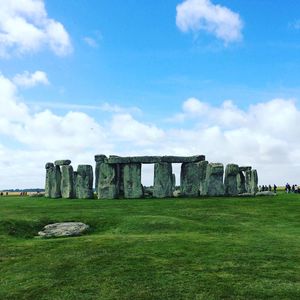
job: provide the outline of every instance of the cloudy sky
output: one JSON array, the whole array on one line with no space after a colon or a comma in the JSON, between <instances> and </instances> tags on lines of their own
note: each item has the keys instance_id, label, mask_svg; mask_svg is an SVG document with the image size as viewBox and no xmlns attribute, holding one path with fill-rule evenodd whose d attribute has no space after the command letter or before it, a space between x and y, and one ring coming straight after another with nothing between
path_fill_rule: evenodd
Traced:
<instances>
[{"instance_id":1,"label":"cloudy sky","mask_svg":"<svg viewBox=\"0 0 300 300\"><path fill-rule=\"evenodd\" d=\"M137 155L184 155L205 154L209 161L254 166L258 171L260 184L300 183L300 2L296 0L251 1L229 0L169 0L159 1L137 0L82 0L72 1L50 0L0 0L0 189L44 187L45 162L66 158L71 159L75 170L78 164L94 164L94 154ZM143 183L150 184L152 179L152 166L143 169Z\"/></svg>"}]
</instances>

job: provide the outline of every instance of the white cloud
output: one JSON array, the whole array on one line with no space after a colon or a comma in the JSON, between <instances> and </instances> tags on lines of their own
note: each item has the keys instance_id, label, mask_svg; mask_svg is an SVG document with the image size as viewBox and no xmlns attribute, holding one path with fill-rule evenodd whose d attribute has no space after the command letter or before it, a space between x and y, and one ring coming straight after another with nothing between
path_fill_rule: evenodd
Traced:
<instances>
[{"instance_id":1,"label":"white cloud","mask_svg":"<svg viewBox=\"0 0 300 300\"><path fill-rule=\"evenodd\" d=\"M20 54L36 52L40 50L44 47L49 47L57 55L62 56L68 54L72 51L72 47L69 35L62 24L48 17L43 0L0 0L0 57L8 57L13 54Z\"/></svg>"},{"instance_id":2,"label":"white cloud","mask_svg":"<svg viewBox=\"0 0 300 300\"><path fill-rule=\"evenodd\" d=\"M138 114L142 114L142 112L140 108L134 106L132 107L125 107L114 104L111 104L107 102L105 102L100 105L99 109L105 112L116 113L127 113Z\"/></svg>"},{"instance_id":3,"label":"white cloud","mask_svg":"<svg viewBox=\"0 0 300 300\"><path fill-rule=\"evenodd\" d=\"M153 145L163 142L163 138L165 137L164 131L152 124L145 124L140 122L136 120L129 114L118 114L113 116L111 124L111 133L118 139L122 141L130 142L138 146L142 146Z\"/></svg>"},{"instance_id":4,"label":"white cloud","mask_svg":"<svg viewBox=\"0 0 300 300\"><path fill-rule=\"evenodd\" d=\"M12 81L0 74L0 107L6 108L0 110L0 169L5 170L6 177L0 181L0 189L6 188L29 187L42 187L44 183L44 164L48 161L64 158L68 158L72 160L74 168L79 164L86 163L94 165L94 155L99 153L122 155L184 155L205 154L209 161L227 163L235 162L241 165L251 165L258 170L260 184L267 184L271 183L284 184L286 181L299 184L300 172L300 133L298 129L300 113L295 100L285 99L276 99L252 105L246 109L240 109L231 101L227 100L217 107L194 98L190 98L183 102L181 111L176 114L181 116L181 122L173 126L170 122L167 128L162 128L156 124L150 124L136 118L131 113L116 109L110 110L109 121L97 120L93 118L86 113L67 110L65 114L59 115L47 109L35 113L20 98L18 88ZM145 168L144 183L151 184L153 177L150 169ZM178 166L174 166L178 181L179 171ZM106 104L109 109L111 104Z\"/></svg>"},{"instance_id":5,"label":"white cloud","mask_svg":"<svg viewBox=\"0 0 300 300\"><path fill-rule=\"evenodd\" d=\"M177 26L181 31L186 32L190 31L197 32L202 30L212 34L227 43L238 41L242 39L242 30L243 24L240 15L223 6L214 4L209 0L184 0L181 4L177 5L176 10L177 10L176 21Z\"/></svg>"},{"instance_id":6,"label":"white cloud","mask_svg":"<svg viewBox=\"0 0 300 300\"><path fill-rule=\"evenodd\" d=\"M39 84L48 85L49 85L49 81L46 73L42 71L35 71L34 73L30 73L27 71L26 71L21 74L17 74L13 79L13 81L16 85L24 87L33 87Z\"/></svg>"},{"instance_id":7,"label":"white cloud","mask_svg":"<svg viewBox=\"0 0 300 300\"><path fill-rule=\"evenodd\" d=\"M110 153L113 147L107 138L106 130L97 122L85 113L68 111L65 115L58 115L48 110L44 110L35 114L31 112L30 108L19 99L17 86L12 81L1 75L0 78L0 105L2 109L0 111L0 138L2 145L0 145L0 165L2 170L5 169L7 176L5 181L1 180L0 188L7 188L37 186L43 186L44 178L44 165L46 161L54 160L58 157L71 157L75 164L84 163L94 164L93 157L95 153ZM2 144L8 139L8 144Z\"/></svg>"}]
</instances>

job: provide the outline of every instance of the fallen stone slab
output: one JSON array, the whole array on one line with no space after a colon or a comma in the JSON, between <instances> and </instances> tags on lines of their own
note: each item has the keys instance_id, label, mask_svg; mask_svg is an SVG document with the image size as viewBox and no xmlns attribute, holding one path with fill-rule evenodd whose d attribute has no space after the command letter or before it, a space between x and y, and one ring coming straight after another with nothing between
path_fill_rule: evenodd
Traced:
<instances>
[{"instance_id":1,"label":"fallen stone slab","mask_svg":"<svg viewBox=\"0 0 300 300\"><path fill-rule=\"evenodd\" d=\"M81 235L89 229L89 225L85 224L81 222L66 222L62 223L47 224L40 232L38 232L38 235L45 238L54 237L66 237L77 236Z\"/></svg>"},{"instance_id":2,"label":"fallen stone slab","mask_svg":"<svg viewBox=\"0 0 300 300\"><path fill-rule=\"evenodd\" d=\"M254 195L259 196L276 196L277 194L271 191L260 191L262 192L258 192Z\"/></svg>"},{"instance_id":3,"label":"fallen stone slab","mask_svg":"<svg viewBox=\"0 0 300 300\"><path fill-rule=\"evenodd\" d=\"M71 160L57 160L53 163L57 166L70 165L71 164Z\"/></svg>"}]
</instances>

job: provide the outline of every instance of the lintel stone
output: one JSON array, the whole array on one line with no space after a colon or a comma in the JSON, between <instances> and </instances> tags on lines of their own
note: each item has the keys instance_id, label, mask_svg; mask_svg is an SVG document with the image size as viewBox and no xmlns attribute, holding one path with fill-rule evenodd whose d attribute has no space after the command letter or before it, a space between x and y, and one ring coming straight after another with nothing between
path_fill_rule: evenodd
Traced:
<instances>
[{"instance_id":1,"label":"lintel stone","mask_svg":"<svg viewBox=\"0 0 300 300\"><path fill-rule=\"evenodd\" d=\"M57 166L70 165L71 164L71 160L57 160L53 163Z\"/></svg>"},{"instance_id":2,"label":"lintel stone","mask_svg":"<svg viewBox=\"0 0 300 300\"><path fill-rule=\"evenodd\" d=\"M138 156L126 157L114 156L110 156L107 161L108 164L122 164L135 163L139 163L148 164L165 162L172 163L182 163L197 162L205 160L205 156L203 155L198 155L194 156Z\"/></svg>"}]
</instances>

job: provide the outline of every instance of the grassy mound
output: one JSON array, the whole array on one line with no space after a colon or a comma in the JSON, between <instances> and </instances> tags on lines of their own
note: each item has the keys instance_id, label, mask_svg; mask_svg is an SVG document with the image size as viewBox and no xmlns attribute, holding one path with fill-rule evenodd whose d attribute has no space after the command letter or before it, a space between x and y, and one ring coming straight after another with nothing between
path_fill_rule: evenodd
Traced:
<instances>
[{"instance_id":1,"label":"grassy mound","mask_svg":"<svg viewBox=\"0 0 300 300\"><path fill-rule=\"evenodd\" d=\"M0 299L257 299L300 299L300 196L282 194L274 197L189 199L139 200L56 200L22 197L0 197ZM87 235L71 238L35 239L37 232L46 224L65 221L78 221L90 224L91 230Z\"/></svg>"}]
</instances>

